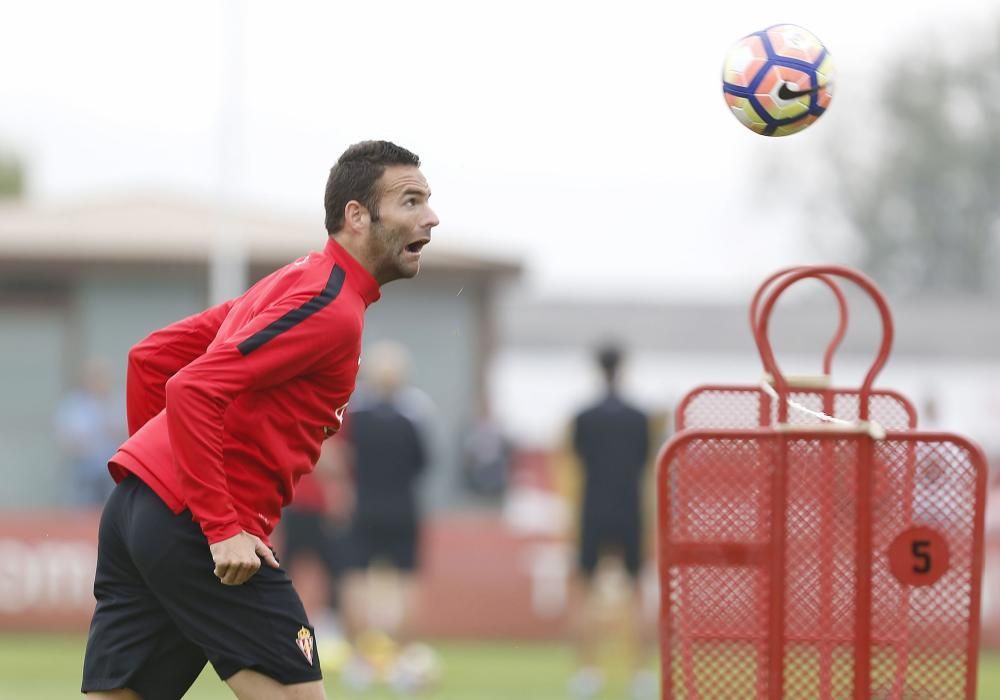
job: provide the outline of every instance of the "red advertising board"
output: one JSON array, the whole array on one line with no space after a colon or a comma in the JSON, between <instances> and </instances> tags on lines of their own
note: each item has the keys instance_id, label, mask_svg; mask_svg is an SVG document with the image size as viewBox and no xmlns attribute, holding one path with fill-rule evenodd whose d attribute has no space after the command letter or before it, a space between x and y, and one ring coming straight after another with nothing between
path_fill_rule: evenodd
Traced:
<instances>
[{"instance_id":1,"label":"red advertising board","mask_svg":"<svg viewBox=\"0 0 1000 700\"><path fill-rule=\"evenodd\" d=\"M418 626L423 637L438 638L556 639L564 635L572 552L570 544L556 537L524 534L511 529L499 514L438 516L428 521L424 533ZM0 630L85 631L94 604L92 591L99 514L88 512L55 511L0 514ZM1000 510L994 507L988 510L986 570L983 582L983 644L1000 648ZM990 503L1000 503L1000 489L994 489Z\"/></svg>"}]
</instances>

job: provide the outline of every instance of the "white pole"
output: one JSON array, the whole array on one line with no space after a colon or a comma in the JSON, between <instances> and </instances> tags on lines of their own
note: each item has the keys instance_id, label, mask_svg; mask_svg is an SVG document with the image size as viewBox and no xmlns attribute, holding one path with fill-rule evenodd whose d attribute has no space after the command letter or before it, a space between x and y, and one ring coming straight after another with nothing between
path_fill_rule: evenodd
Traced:
<instances>
[{"instance_id":1,"label":"white pole","mask_svg":"<svg viewBox=\"0 0 1000 700\"><path fill-rule=\"evenodd\" d=\"M244 232L239 224L237 212L242 170L243 127L242 112L243 107L245 7L243 0L224 0L222 11L222 59L219 124L219 178L217 191L218 219L212 240L210 267L210 302L216 304L241 294L247 286L248 255Z\"/></svg>"}]
</instances>

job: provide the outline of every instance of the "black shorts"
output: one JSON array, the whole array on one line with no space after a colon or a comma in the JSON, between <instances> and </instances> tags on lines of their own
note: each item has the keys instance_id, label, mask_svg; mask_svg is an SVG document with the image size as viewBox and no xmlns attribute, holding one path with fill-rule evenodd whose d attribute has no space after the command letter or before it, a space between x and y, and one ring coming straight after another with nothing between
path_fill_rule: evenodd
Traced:
<instances>
[{"instance_id":1,"label":"black shorts","mask_svg":"<svg viewBox=\"0 0 1000 700\"><path fill-rule=\"evenodd\" d=\"M181 698L209 660L223 681L242 669L252 669L287 685L322 679L313 628L309 625L300 600L284 570L264 566L243 586L224 586L216 577L207 541L187 510L176 516L139 478L131 477L117 485L103 511L99 529L98 558L94 591L97 602L85 653L82 692L130 688L147 700Z\"/></svg>"},{"instance_id":2,"label":"black shorts","mask_svg":"<svg viewBox=\"0 0 1000 700\"><path fill-rule=\"evenodd\" d=\"M389 564L397 570L409 573L414 572L418 565L418 542L419 536L418 527L415 522L356 521L352 524L350 533L351 565L353 569L366 569L376 562Z\"/></svg>"},{"instance_id":3,"label":"black shorts","mask_svg":"<svg viewBox=\"0 0 1000 700\"><path fill-rule=\"evenodd\" d=\"M635 580L640 573L642 544L640 532L641 528L639 522L603 522L584 519L581 525L579 557L578 564L581 572L588 578L593 575L602 554L613 554L619 556L626 571Z\"/></svg>"},{"instance_id":4,"label":"black shorts","mask_svg":"<svg viewBox=\"0 0 1000 700\"><path fill-rule=\"evenodd\" d=\"M281 523L281 530L283 546L281 550L283 566L290 570L294 570L294 562L303 554L311 554L320 560L327 572L335 578L341 574L346 566L345 537L331 521L322 513L288 506L283 512Z\"/></svg>"}]
</instances>

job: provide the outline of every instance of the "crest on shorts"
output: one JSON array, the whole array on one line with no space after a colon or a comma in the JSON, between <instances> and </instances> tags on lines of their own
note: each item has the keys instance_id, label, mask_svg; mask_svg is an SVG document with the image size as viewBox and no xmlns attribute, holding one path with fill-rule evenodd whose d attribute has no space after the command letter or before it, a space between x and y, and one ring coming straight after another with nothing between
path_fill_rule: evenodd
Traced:
<instances>
[{"instance_id":1,"label":"crest on shorts","mask_svg":"<svg viewBox=\"0 0 1000 700\"><path fill-rule=\"evenodd\" d=\"M314 639L310 630L303 626L300 629L297 634L296 644L307 660L313 666Z\"/></svg>"}]
</instances>

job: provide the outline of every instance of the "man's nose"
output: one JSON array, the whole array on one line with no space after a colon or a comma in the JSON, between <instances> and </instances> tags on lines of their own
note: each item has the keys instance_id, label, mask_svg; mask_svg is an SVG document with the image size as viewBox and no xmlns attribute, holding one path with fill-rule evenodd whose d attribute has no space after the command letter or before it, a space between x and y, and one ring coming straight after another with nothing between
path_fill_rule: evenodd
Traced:
<instances>
[{"instance_id":1,"label":"man's nose","mask_svg":"<svg viewBox=\"0 0 1000 700\"><path fill-rule=\"evenodd\" d=\"M440 222L438 217L432 209L428 208L428 214L427 219L425 222L425 227L432 228L438 226Z\"/></svg>"}]
</instances>

